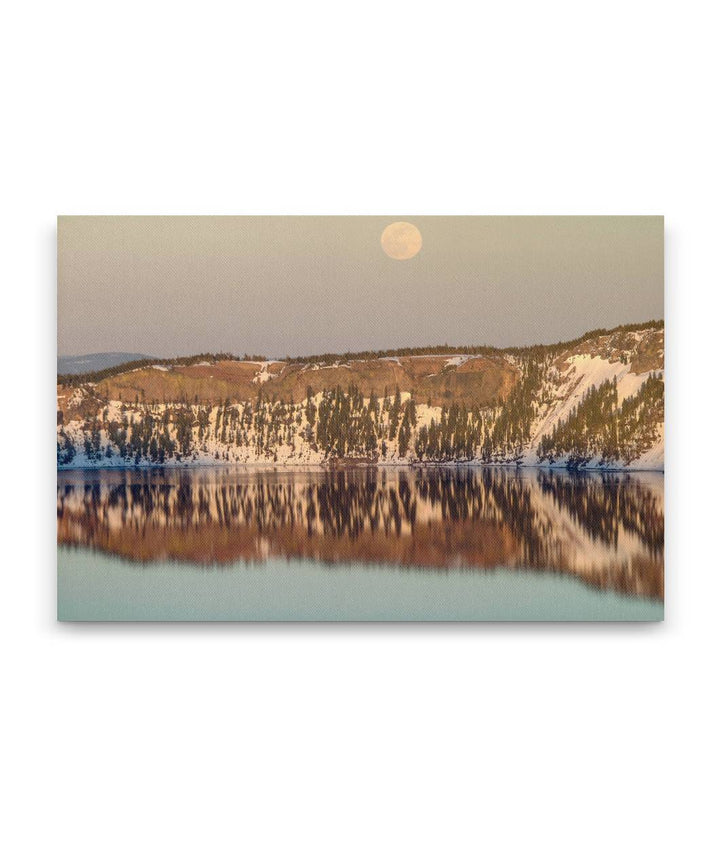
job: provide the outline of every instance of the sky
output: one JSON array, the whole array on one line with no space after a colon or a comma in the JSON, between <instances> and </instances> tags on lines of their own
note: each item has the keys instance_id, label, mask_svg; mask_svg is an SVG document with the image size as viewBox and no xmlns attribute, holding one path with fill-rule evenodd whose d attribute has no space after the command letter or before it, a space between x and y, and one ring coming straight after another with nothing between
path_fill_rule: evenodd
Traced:
<instances>
[{"instance_id":1,"label":"sky","mask_svg":"<svg viewBox=\"0 0 720 856\"><path fill-rule=\"evenodd\" d=\"M437 217L400 214L391 216L283 217L147 217L67 216L58 218L58 353L65 356L118 350L167 357L209 352L251 353L275 357L440 344L505 346L554 342L574 338L590 329L663 318L663 217ZM422 249L412 259L398 260L386 256L379 240L385 227L396 220L413 223L422 233Z\"/></svg>"}]
</instances>

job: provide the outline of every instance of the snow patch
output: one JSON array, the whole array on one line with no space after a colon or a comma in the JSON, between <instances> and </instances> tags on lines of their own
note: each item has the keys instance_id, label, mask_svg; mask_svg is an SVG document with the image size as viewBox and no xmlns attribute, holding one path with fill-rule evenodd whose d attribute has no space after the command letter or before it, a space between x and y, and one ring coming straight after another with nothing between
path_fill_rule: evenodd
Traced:
<instances>
[{"instance_id":1,"label":"snow patch","mask_svg":"<svg viewBox=\"0 0 720 856\"><path fill-rule=\"evenodd\" d=\"M269 372L268 369L271 364L270 362L257 363L260 367L260 371L253 377L252 382L256 384L262 384L278 376L278 374Z\"/></svg>"},{"instance_id":2,"label":"snow patch","mask_svg":"<svg viewBox=\"0 0 720 856\"><path fill-rule=\"evenodd\" d=\"M458 367L462 365L472 358L472 355L458 355L453 357L447 358L445 364L445 368L452 366Z\"/></svg>"}]
</instances>

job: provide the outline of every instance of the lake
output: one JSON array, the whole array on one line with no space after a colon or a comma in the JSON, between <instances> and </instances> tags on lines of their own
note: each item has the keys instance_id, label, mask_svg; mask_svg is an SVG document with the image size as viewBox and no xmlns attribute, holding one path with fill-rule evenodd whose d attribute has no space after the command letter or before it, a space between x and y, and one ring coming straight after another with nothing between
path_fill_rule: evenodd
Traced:
<instances>
[{"instance_id":1,"label":"lake","mask_svg":"<svg viewBox=\"0 0 720 856\"><path fill-rule=\"evenodd\" d=\"M663 474L654 473L581 473L542 469L455 467L411 468L365 467L299 471L217 467L178 469L79 470L58 472L57 504L58 548L58 617L62 620L444 620L552 620L645 621L663 618Z\"/></svg>"}]
</instances>

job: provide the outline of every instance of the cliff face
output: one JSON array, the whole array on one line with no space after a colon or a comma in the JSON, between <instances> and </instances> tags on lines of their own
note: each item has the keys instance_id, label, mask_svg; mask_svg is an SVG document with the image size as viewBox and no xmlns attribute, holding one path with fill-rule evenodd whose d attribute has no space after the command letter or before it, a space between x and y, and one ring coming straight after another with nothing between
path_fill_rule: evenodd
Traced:
<instances>
[{"instance_id":1,"label":"cliff face","mask_svg":"<svg viewBox=\"0 0 720 856\"><path fill-rule=\"evenodd\" d=\"M516 381L517 370L506 358L447 354L438 356L417 356L341 361L329 364L270 361L260 362L220 360L211 364L204 362L186 366L151 366L107 378L95 385L95 392L101 399L127 402L186 402L203 405L229 402L233 404L256 401L260 389L265 399L299 402L306 398L308 386L315 390L356 387L367 399L373 392L382 397L386 388L391 395L397 387L404 392L413 391L418 400L438 406L454 401L485 406L508 394Z\"/></svg>"},{"instance_id":2,"label":"cliff face","mask_svg":"<svg viewBox=\"0 0 720 856\"><path fill-rule=\"evenodd\" d=\"M149 365L74 382L64 378L57 391L58 467L137 465L142 466L229 463L276 463L301 466L349 459L380 463L428 463L479 462L602 468L662 469L664 460L663 395L664 330L658 325L588 335L567 345L477 353L420 354L307 361L200 360L194 363Z\"/></svg>"}]
</instances>

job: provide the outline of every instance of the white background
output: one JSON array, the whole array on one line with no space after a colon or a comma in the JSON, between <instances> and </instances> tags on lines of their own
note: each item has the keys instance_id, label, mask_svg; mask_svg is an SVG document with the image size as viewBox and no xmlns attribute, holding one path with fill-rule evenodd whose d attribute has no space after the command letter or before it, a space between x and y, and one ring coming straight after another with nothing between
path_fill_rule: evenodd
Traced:
<instances>
[{"instance_id":1,"label":"white background","mask_svg":"<svg viewBox=\"0 0 720 856\"><path fill-rule=\"evenodd\" d=\"M370 853L613 854L717 852L718 652L717 446L718 238L717 26L710 3L615 2L473 3L101 3L14 3L3 12L2 89L3 400L2 724L0 845L7 854L365 854ZM665 214L667 234L667 621L656 626L60 626L54 620L54 518L55 224L57 213L460 213Z\"/></svg>"}]
</instances>

